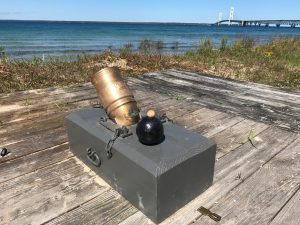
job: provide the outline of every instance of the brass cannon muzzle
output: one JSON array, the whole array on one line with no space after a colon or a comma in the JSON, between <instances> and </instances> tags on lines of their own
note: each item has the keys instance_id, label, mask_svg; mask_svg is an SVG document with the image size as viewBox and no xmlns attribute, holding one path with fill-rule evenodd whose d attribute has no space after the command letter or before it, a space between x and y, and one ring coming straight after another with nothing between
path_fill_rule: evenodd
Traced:
<instances>
[{"instance_id":1,"label":"brass cannon muzzle","mask_svg":"<svg viewBox=\"0 0 300 225\"><path fill-rule=\"evenodd\" d=\"M114 67L109 67L101 70L94 74L92 78L92 83L95 87L97 91L100 102L104 108L109 118L119 125L126 126L134 124L138 122L140 118L139 115L139 110L137 104L131 91L120 76L120 72L118 68Z\"/></svg>"}]
</instances>

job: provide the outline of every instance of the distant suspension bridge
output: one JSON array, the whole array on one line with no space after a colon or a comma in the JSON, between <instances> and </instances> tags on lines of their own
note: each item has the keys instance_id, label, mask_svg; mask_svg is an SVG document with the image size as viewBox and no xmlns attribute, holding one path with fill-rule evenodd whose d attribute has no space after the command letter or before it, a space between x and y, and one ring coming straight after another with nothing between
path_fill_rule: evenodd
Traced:
<instances>
[{"instance_id":1,"label":"distant suspension bridge","mask_svg":"<svg viewBox=\"0 0 300 225\"><path fill-rule=\"evenodd\" d=\"M267 27L271 25L278 27L283 26L289 26L294 28L298 26L300 26L300 20L221 20L216 23L216 25L228 24L229 25L236 25L245 27L246 26L263 26Z\"/></svg>"},{"instance_id":2,"label":"distant suspension bridge","mask_svg":"<svg viewBox=\"0 0 300 225\"><path fill-rule=\"evenodd\" d=\"M234 7L231 7L230 10L229 19L227 20L222 20L222 13L219 13L219 21L216 23L214 24L219 26L221 25L228 24L229 26L234 25L245 27L246 26L262 26L267 27L271 26L269 25L278 27L285 26L289 26L293 28L298 27L300 26L300 20L238 20L234 19Z\"/></svg>"}]
</instances>

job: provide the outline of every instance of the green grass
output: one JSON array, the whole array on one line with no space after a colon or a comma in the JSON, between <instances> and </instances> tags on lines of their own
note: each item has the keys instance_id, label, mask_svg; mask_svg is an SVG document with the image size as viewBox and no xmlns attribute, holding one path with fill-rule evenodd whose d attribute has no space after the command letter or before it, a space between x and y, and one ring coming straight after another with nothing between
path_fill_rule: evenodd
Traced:
<instances>
[{"instance_id":1,"label":"green grass","mask_svg":"<svg viewBox=\"0 0 300 225\"><path fill-rule=\"evenodd\" d=\"M289 59L289 64L293 66L300 66L300 54L299 56L295 55Z\"/></svg>"},{"instance_id":2,"label":"green grass","mask_svg":"<svg viewBox=\"0 0 300 225\"><path fill-rule=\"evenodd\" d=\"M244 80L292 89L299 89L300 85L300 66L299 62L300 50L300 38L287 39L283 38L279 39L276 39L266 45L255 47L253 39L243 39L234 43L231 46L227 46L226 40L222 40L220 47L221 48L213 50L209 43L203 42L199 50L189 52L182 58L192 61L196 64L200 62L206 62L206 67L213 68L215 74L235 79Z\"/></svg>"},{"instance_id":3,"label":"green grass","mask_svg":"<svg viewBox=\"0 0 300 225\"><path fill-rule=\"evenodd\" d=\"M89 56L79 56L74 60L66 60L59 58L51 58L44 61L39 58L35 58L29 61L21 61L9 60L5 52L5 48L0 47L0 93L31 89L59 86L81 83L90 81L90 76L98 70L107 66L119 66L123 75L135 76L147 72L173 68L205 73L229 78L271 85L288 89L300 89L300 38L285 38L275 39L269 43L261 46L255 46L253 39L248 38L237 41L230 45L228 44L228 40L226 37L222 39L219 47L214 46L212 41L208 39L199 41L199 45L193 50L180 55L175 54L179 47L179 42L174 42L170 47L174 55L162 55L162 50L167 47L162 41L144 39L139 46L139 52L134 52L132 43L128 43L121 48L118 53L111 52L112 46L109 46L108 50L98 54Z\"/></svg>"}]
</instances>

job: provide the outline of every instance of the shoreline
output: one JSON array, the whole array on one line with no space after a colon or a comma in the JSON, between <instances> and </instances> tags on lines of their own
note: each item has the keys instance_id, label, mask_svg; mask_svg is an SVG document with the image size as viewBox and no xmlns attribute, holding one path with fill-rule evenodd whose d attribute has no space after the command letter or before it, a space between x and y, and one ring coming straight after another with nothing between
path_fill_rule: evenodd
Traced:
<instances>
[{"instance_id":1,"label":"shoreline","mask_svg":"<svg viewBox=\"0 0 300 225\"><path fill-rule=\"evenodd\" d=\"M131 48L130 51L133 53L137 53L141 52L140 45L146 41L153 42L155 46L157 44L162 46L158 50L156 46L151 47L155 51L162 55L167 56L181 56L186 54L187 52L195 50L200 44L185 45L176 41L172 43L166 43L160 40L143 39L138 43L134 44L130 42L121 46L117 46L109 45L104 48L99 50L95 49L84 50L78 49L72 48L74 49L62 50L64 49L54 51L48 50L47 51L38 49L25 51L17 53L5 52L9 60L14 61L30 61L36 58L45 58L45 60L49 60L56 59L70 61L75 60L79 57L87 57L102 54L103 52L110 51L115 54L118 54L125 47L130 44ZM273 41L271 40L262 42L258 40L245 36L233 40L229 40L225 37L214 43L211 39L200 39L199 43L204 42L202 41L210 40L212 44L212 51L218 51L222 43L222 39L226 38L228 46L232 45L236 42L242 41L248 39L253 41L253 47L257 47L265 45ZM276 37L272 40L281 39L293 39L290 37L286 37L282 36L281 38ZM2 47L0 44L0 51Z\"/></svg>"},{"instance_id":2,"label":"shoreline","mask_svg":"<svg viewBox=\"0 0 300 225\"><path fill-rule=\"evenodd\" d=\"M176 69L189 71L238 80L247 81L274 86L291 90L300 90L300 38L286 38L276 39L264 45L256 46L253 39L243 39L235 42L230 46L227 39L223 38L219 47L215 49L211 39L202 40L199 45L193 49L182 54L165 55L161 53L164 47L164 42L145 39L140 43L138 52L133 52L131 44L124 45L118 52L114 52L109 49L98 54L77 56L72 61L54 57L44 61L42 57L36 57L30 60L10 60L6 55L4 49L0 50L0 75L1 79L0 88L0 93L6 93L39 88L63 86L88 82L90 81L90 77L97 71L108 66L118 66L124 76L137 76L149 72L160 71L166 69Z\"/></svg>"}]
</instances>

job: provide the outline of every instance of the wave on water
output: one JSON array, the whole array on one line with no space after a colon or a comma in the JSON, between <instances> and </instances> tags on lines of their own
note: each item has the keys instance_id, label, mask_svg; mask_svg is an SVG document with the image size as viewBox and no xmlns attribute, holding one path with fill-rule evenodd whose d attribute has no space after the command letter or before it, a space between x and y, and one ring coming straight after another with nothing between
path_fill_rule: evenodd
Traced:
<instances>
[{"instance_id":1,"label":"wave on water","mask_svg":"<svg viewBox=\"0 0 300 225\"><path fill-rule=\"evenodd\" d=\"M0 21L0 47L4 47L6 52L11 58L20 59L27 59L36 56L40 57L45 56L68 56L86 54L94 54L102 51L110 47L113 51L117 51L126 44L131 43L134 51L138 51L140 42L145 39L155 40L159 40L164 43L162 53L170 54L174 52L173 46L179 44L176 53L182 53L199 45L199 40L204 39L211 39L216 47L220 44L222 38L226 36L229 42L246 37L253 38L257 44L265 43L276 37L288 36L289 37L300 37L300 28L254 27L245 27L211 26L195 24L142 23L77 22L29 21Z\"/></svg>"}]
</instances>

